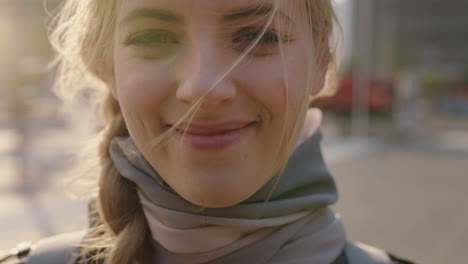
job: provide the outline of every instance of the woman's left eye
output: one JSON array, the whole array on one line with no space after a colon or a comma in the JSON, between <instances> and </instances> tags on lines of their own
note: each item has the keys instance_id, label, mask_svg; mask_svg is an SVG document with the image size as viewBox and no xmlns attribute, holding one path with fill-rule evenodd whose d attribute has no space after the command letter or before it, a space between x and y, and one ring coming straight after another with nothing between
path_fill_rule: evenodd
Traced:
<instances>
[{"instance_id":1,"label":"woman's left eye","mask_svg":"<svg viewBox=\"0 0 468 264\"><path fill-rule=\"evenodd\" d=\"M279 43L280 39L279 34L271 30L267 30L264 32L263 28L248 28L242 30L236 34L235 39L234 37L233 42L239 44L243 43L252 44L258 39L258 45L275 45Z\"/></svg>"}]
</instances>

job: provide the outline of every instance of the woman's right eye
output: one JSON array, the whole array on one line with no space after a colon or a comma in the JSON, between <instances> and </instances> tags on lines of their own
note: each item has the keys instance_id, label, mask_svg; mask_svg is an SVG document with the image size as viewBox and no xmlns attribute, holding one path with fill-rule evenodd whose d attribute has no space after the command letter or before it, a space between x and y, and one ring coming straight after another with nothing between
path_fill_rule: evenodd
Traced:
<instances>
[{"instance_id":1,"label":"woman's right eye","mask_svg":"<svg viewBox=\"0 0 468 264\"><path fill-rule=\"evenodd\" d=\"M144 31L136 33L132 35L125 41L125 45L147 46L162 45L166 45L177 44L179 43L175 35L169 31L161 30L153 30L149 31Z\"/></svg>"}]
</instances>

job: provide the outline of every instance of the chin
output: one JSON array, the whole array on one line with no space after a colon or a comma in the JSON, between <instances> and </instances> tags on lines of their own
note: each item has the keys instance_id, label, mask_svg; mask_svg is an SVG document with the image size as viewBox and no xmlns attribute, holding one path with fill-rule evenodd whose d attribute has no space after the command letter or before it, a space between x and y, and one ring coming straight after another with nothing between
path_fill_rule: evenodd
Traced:
<instances>
[{"instance_id":1,"label":"chin","mask_svg":"<svg viewBox=\"0 0 468 264\"><path fill-rule=\"evenodd\" d=\"M195 205L208 208L220 208L233 206L240 203L249 197L253 193L258 190L257 185L261 187L261 183L256 184L251 181L243 181L236 177L221 177L225 179L218 177L215 180L211 179L207 181L206 179L198 181L198 184L191 183L179 188L175 187L174 190L186 200ZM232 179L237 179L237 181L233 183Z\"/></svg>"},{"instance_id":2,"label":"chin","mask_svg":"<svg viewBox=\"0 0 468 264\"><path fill-rule=\"evenodd\" d=\"M210 193L208 190L204 195L194 195L186 194L188 195L180 194L184 199L193 204L201 207L210 208L221 208L230 207L242 202L245 198L241 196L238 197L230 195L218 195L218 192L215 194Z\"/></svg>"},{"instance_id":3,"label":"chin","mask_svg":"<svg viewBox=\"0 0 468 264\"><path fill-rule=\"evenodd\" d=\"M193 200L187 200L191 203L198 206L206 208L225 208L233 206L241 202L243 200L237 201L227 201L213 200L201 202Z\"/></svg>"}]
</instances>

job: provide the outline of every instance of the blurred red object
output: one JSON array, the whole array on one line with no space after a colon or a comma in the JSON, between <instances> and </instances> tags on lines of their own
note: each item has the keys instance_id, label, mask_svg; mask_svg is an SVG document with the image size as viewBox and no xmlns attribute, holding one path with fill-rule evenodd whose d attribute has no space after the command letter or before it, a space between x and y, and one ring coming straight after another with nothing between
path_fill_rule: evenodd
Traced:
<instances>
[{"instance_id":1,"label":"blurred red object","mask_svg":"<svg viewBox=\"0 0 468 264\"><path fill-rule=\"evenodd\" d=\"M459 90L458 95L462 98L466 98L468 101L468 83L466 83L462 84L459 88Z\"/></svg>"},{"instance_id":2,"label":"blurred red object","mask_svg":"<svg viewBox=\"0 0 468 264\"><path fill-rule=\"evenodd\" d=\"M315 105L321 108L333 111L347 112L351 111L353 103L353 87L354 79L351 73L344 76L340 79L336 93L333 96L321 98L317 100ZM369 98L367 104L369 111L374 112L385 112L390 110L392 102L392 95L385 82L377 80L369 80L370 84Z\"/></svg>"}]
</instances>

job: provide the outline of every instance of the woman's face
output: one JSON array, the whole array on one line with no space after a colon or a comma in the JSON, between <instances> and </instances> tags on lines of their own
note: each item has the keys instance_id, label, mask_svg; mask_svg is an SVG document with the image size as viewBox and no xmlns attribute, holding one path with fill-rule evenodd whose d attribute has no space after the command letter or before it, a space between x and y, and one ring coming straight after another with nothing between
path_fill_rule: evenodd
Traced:
<instances>
[{"instance_id":1,"label":"woman's face","mask_svg":"<svg viewBox=\"0 0 468 264\"><path fill-rule=\"evenodd\" d=\"M123 0L117 22L114 50L114 81L111 85L114 94L120 103L127 127L131 136L145 157L165 181L180 195L194 204L207 207L226 207L241 202L256 191L275 174L279 167L278 160L279 143L287 120L303 122L297 118L303 110L300 102L303 97L306 83L305 29L300 19L298 1L281 1L279 8L279 20L270 25L258 44L245 58L221 79L222 75L249 46L267 24L274 4L274 0ZM151 142L172 127L177 127L177 134L158 148L151 147ZM198 110L187 120L180 124L176 124L203 95L205 96ZM279 39L283 41L283 60L280 52ZM289 125L285 130L291 132L293 126Z\"/></svg>"}]
</instances>

